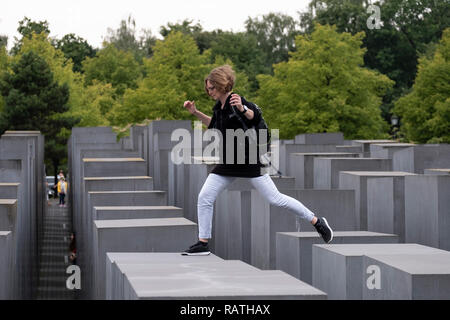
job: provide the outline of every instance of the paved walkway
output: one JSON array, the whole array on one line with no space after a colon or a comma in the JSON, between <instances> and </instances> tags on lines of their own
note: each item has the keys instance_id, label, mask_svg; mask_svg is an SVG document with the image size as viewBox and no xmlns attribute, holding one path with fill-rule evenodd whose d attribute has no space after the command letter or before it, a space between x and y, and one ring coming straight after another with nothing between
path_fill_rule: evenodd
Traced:
<instances>
[{"instance_id":1,"label":"paved walkway","mask_svg":"<svg viewBox=\"0 0 450 320\"><path fill-rule=\"evenodd\" d=\"M72 222L69 213L69 207L59 207L59 199L51 199L48 208L47 214L44 218L44 231L42 248L40 254L40 262L39 279L37 299L40 300L55 299L62 300L75 299L76 290L69 290L66 286L66 281L71 274L67 274L66 270L70 263L68 259L69 251L70 236L72 228Z\"/></svg>"}]
</instances>

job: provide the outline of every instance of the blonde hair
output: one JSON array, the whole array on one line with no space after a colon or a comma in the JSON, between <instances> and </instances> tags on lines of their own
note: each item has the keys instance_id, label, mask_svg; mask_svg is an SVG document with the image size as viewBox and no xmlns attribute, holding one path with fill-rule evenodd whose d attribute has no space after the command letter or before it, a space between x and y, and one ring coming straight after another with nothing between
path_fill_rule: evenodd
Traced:
<instances>
[{"instance_id":1,"label":"blonde hair","mask_svg":"<svg viewBox=\"0 0 450 320\"><path fill-rule=\"evenodd\" d=\"M222 65L224 66L217 67L211 71L209 75L205 79L205 91L209 94L207 87L207 81L209 81L219 92L223 93L227 93L231 91L234 85L235 81L235 73L230 65Z\"/></svg>"}]
</instances>

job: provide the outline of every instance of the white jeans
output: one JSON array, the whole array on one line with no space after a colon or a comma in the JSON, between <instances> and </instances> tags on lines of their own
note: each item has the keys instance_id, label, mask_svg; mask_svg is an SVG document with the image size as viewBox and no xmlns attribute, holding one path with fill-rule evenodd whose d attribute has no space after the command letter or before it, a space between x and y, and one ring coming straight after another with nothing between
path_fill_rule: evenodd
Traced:
<instances>
[{"instance_id":1,"label":"white jeans","mask_svg":"<svg viewBox=\"0 0 450 320\"><path fill-rule=\"evenodd\" d=\"M211 238L211 233L214 203L219 193L227 187L236 177L219 175L211 173L208 176L198 196L198 216L199 238L206 239ZM279 192L269 175L270 174L263 174L265 175L253 178L249 178L252 185L270 204L292 210L296 214L301 218L310 222L314 217L314 214L300 202L293 198Z\"/></svg>"}]
</instances>

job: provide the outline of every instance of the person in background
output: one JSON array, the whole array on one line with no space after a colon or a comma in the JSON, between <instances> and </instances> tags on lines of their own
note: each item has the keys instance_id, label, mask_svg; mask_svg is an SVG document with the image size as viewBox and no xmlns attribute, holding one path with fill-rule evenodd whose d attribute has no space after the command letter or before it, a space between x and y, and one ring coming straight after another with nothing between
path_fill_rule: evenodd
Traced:
<instances>
[{"instance_id":1,"label":"person in background","mask_svg":"<svg viewBox=\"0 0 450 320\"><path fill-rule=\"evenodd\" d=\"M74 231L71 235L70 240L69 249L70 253L69 258L72 263L72 264L76 265L76 257L77 259L76 250L76 239Z\"/></svg>"},{"instance_id":2,"label":"person in background","mask_svg":"<svg viewBox=\"0 0 450 320\"><path fill-rule=\"evenodd\" d=\"M64 177L61 177L58 183L58 188L57 186L60 201L59 202L59 206L62 207L66 207L65 202L65 196L67 192L68 188L68 185Z\"/></svg>"}]
</instances>

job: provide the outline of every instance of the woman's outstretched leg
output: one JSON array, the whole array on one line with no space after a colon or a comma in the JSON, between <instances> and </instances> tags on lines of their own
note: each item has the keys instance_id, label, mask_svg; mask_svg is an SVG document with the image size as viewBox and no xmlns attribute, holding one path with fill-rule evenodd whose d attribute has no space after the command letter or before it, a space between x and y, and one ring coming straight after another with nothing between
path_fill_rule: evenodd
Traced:
<instances>
[{"instance_id":1,"label":"woman's outstretched leg","mask_svg":"<svg viewBox=\"0 0 450 320\"><path fill-rule=\"evenodd\" d=\"M321 235L326 243L330 243L333 237L333 232L325 218L316 218L313 212L312 212L299 201L278 191L278 190L268 173L262 176L249 179L252 184L259 193L273 205L288 209L298 215L299 217L308 221L312 224Z\"/></svg>"}]
</instances>

